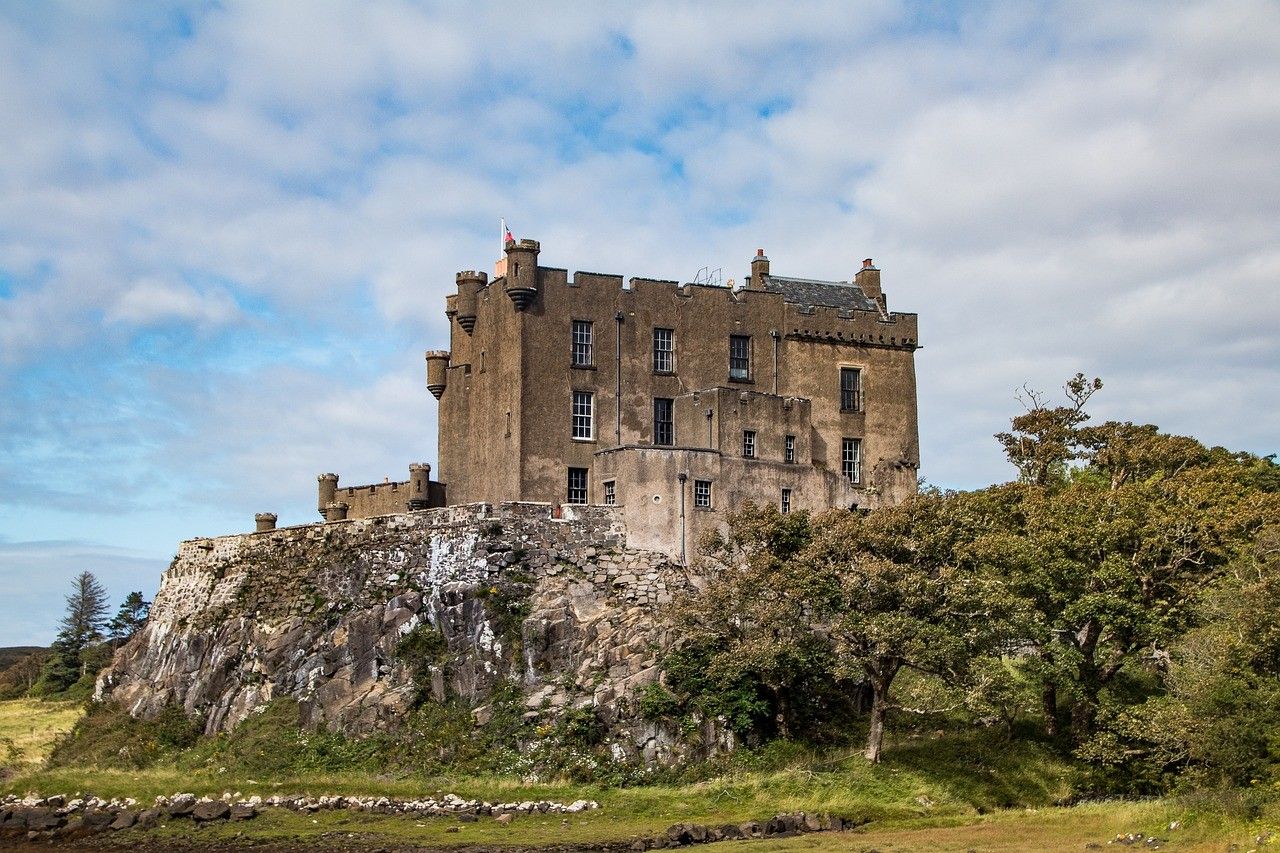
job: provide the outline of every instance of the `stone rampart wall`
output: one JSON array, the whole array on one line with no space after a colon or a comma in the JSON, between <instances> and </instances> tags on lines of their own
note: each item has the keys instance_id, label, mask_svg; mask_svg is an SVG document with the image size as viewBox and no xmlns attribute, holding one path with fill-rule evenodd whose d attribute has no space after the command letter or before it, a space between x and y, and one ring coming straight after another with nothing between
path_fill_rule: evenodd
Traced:
<instances>
[{"instance_id":1,"label":"stone rampart wall","mask_svg":"<svg viewBox=\"0 0 1280 853\"><path fill-rule=\"evenodd\" d=\"M207 716L207 731L225 730L275 697L288 696L301 702L305 721L357 735L395 724L422 691L461 696L480 707L496 682L511 680L521 685L531 714L552 714L563 707L593 707L605 723L634 734L626 750L652 757L657 731L634 718L634 695L657 676L656 652L669 642L655 608L691 587L689 574L662 554L627 549L620 514L609 507L566 507L558 520L546 504L475 504L184 542L164 576L146 627L125 646L99 680L98 696L122 701L135 714L150 716L172 702ZM450 665L430 668L432 684L415 684L413 673L422 662L403 659L396 651L401 639L423 625L442 634ZM513 609L511 594L520 595L520 607Z\"/></svg>"}]
</instances>

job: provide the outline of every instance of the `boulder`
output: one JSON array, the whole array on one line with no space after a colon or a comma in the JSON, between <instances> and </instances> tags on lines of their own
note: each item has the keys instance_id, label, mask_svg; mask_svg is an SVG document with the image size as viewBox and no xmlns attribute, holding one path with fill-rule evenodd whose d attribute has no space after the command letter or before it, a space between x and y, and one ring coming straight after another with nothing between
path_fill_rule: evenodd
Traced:
<instances>
[{"instance_id":1,"label":"boulder","mask_svg":"<svg viewBox=\"0 0 1280 853\"><path fill-rule=\"evenodd\" d=\"M191 815L193 819L199 822L205 822L229 819L231 812L231 807L224 801L212 801L197 804L194 808Z\"/></svg>"}]
</instances>

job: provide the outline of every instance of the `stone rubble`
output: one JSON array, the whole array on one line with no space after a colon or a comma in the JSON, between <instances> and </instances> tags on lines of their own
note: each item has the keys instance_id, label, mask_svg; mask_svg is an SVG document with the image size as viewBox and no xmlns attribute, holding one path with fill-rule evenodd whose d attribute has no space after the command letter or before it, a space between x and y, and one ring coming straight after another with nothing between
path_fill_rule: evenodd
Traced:
<instances>
[{"instance_id":1,"label":"stone rubble","mask_svg":"<svg viewBox=\"0 0 1280 853\"><path fill-rule=\"evenodd\" d=\"M579 799L567 804L549 801L495 802L467 799L452 794L408 800L385 797L280 795L243 797L226 791L220 798L200 797L187 792L157 796L151 807L142 809L134 798L103 799L93 796L6 796L0 799L0 838L19 836L31 841L74 838L110 831L151 828L163 821L188 818L198 823L252 820L266 809L280 808L309 813L325 810L342 810L415 817L451 816L461 821L476 820L479 816L510 817L531 814L575 814L600 808L599 802Z\"/></svg>"}]
</instances>

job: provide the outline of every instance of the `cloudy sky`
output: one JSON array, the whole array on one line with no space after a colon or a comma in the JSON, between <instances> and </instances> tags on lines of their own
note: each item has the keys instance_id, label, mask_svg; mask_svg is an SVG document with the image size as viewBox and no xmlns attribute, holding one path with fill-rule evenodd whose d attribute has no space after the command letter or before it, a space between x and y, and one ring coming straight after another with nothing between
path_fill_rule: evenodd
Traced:
<instances>
[{"instance_id":1,"label":"cloudy sky","mask_svg":"<svg viewBox=\"0 0 1280 853\"><path fill-rule=\"evenodd\" d=\"M435 403L424 390L422 350L447 346L443 301L457 269L488 268L497 255L499 216L520 236L541 239L545 265L686 280L706 264L741 278L756 247L766 247L776 273L846 280L865 256L880 265L891 307L920 313L919 373L923 474L933 484L973 488L1010 477L992 436L1016 410L1020 384L1053 392L1077 369L1106 380L1094 415L1154 423L1216 444L1268 454L1280 445L1280 7L1274 3L902 2L452 4L394 2L0 3L0 645L51 641L69 577L89 568L120 598L132 588L151 595L178 539L249 529L254 511L276 510L285 524L314 520L315 473L334 469L353 484L403 476L409 461L435 461Z\"/></svg>"}]
</instances>

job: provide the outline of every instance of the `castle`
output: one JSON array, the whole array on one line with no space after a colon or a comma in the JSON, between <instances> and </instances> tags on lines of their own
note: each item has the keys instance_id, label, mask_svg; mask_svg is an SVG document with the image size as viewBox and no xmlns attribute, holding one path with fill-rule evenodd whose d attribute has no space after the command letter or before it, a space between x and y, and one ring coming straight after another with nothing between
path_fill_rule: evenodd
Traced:
<instances>
[{"instance_id":1,"label":"castle","mask_svg":"<svg viewBox=\"0 0 1280 853\"><path fill-rule=\"evenodd\" d=\"M889 312L877 269L868 258L849 283L776 276L760 249L741 288L615 276L540 266L537 240L508 240L491 280L485 272L461 271L445 308L450 321L450 350L426 352L427 388L439 401L439 467L433 481L429 464L413 464L408 481L340 488L337 474L320 474L318 511L328 521L369 517L439 506L471 503L538 502L553 505L591 504L615 507L624 520L629 547L663 552L684 562L701 535L746 501L775 504L781 511L866 508L899 502L915 491L919 457L914 355L918 342L916 314ZM272 529L275 517L258 516L259 531Z\"/></svg>"}]
</instances>

